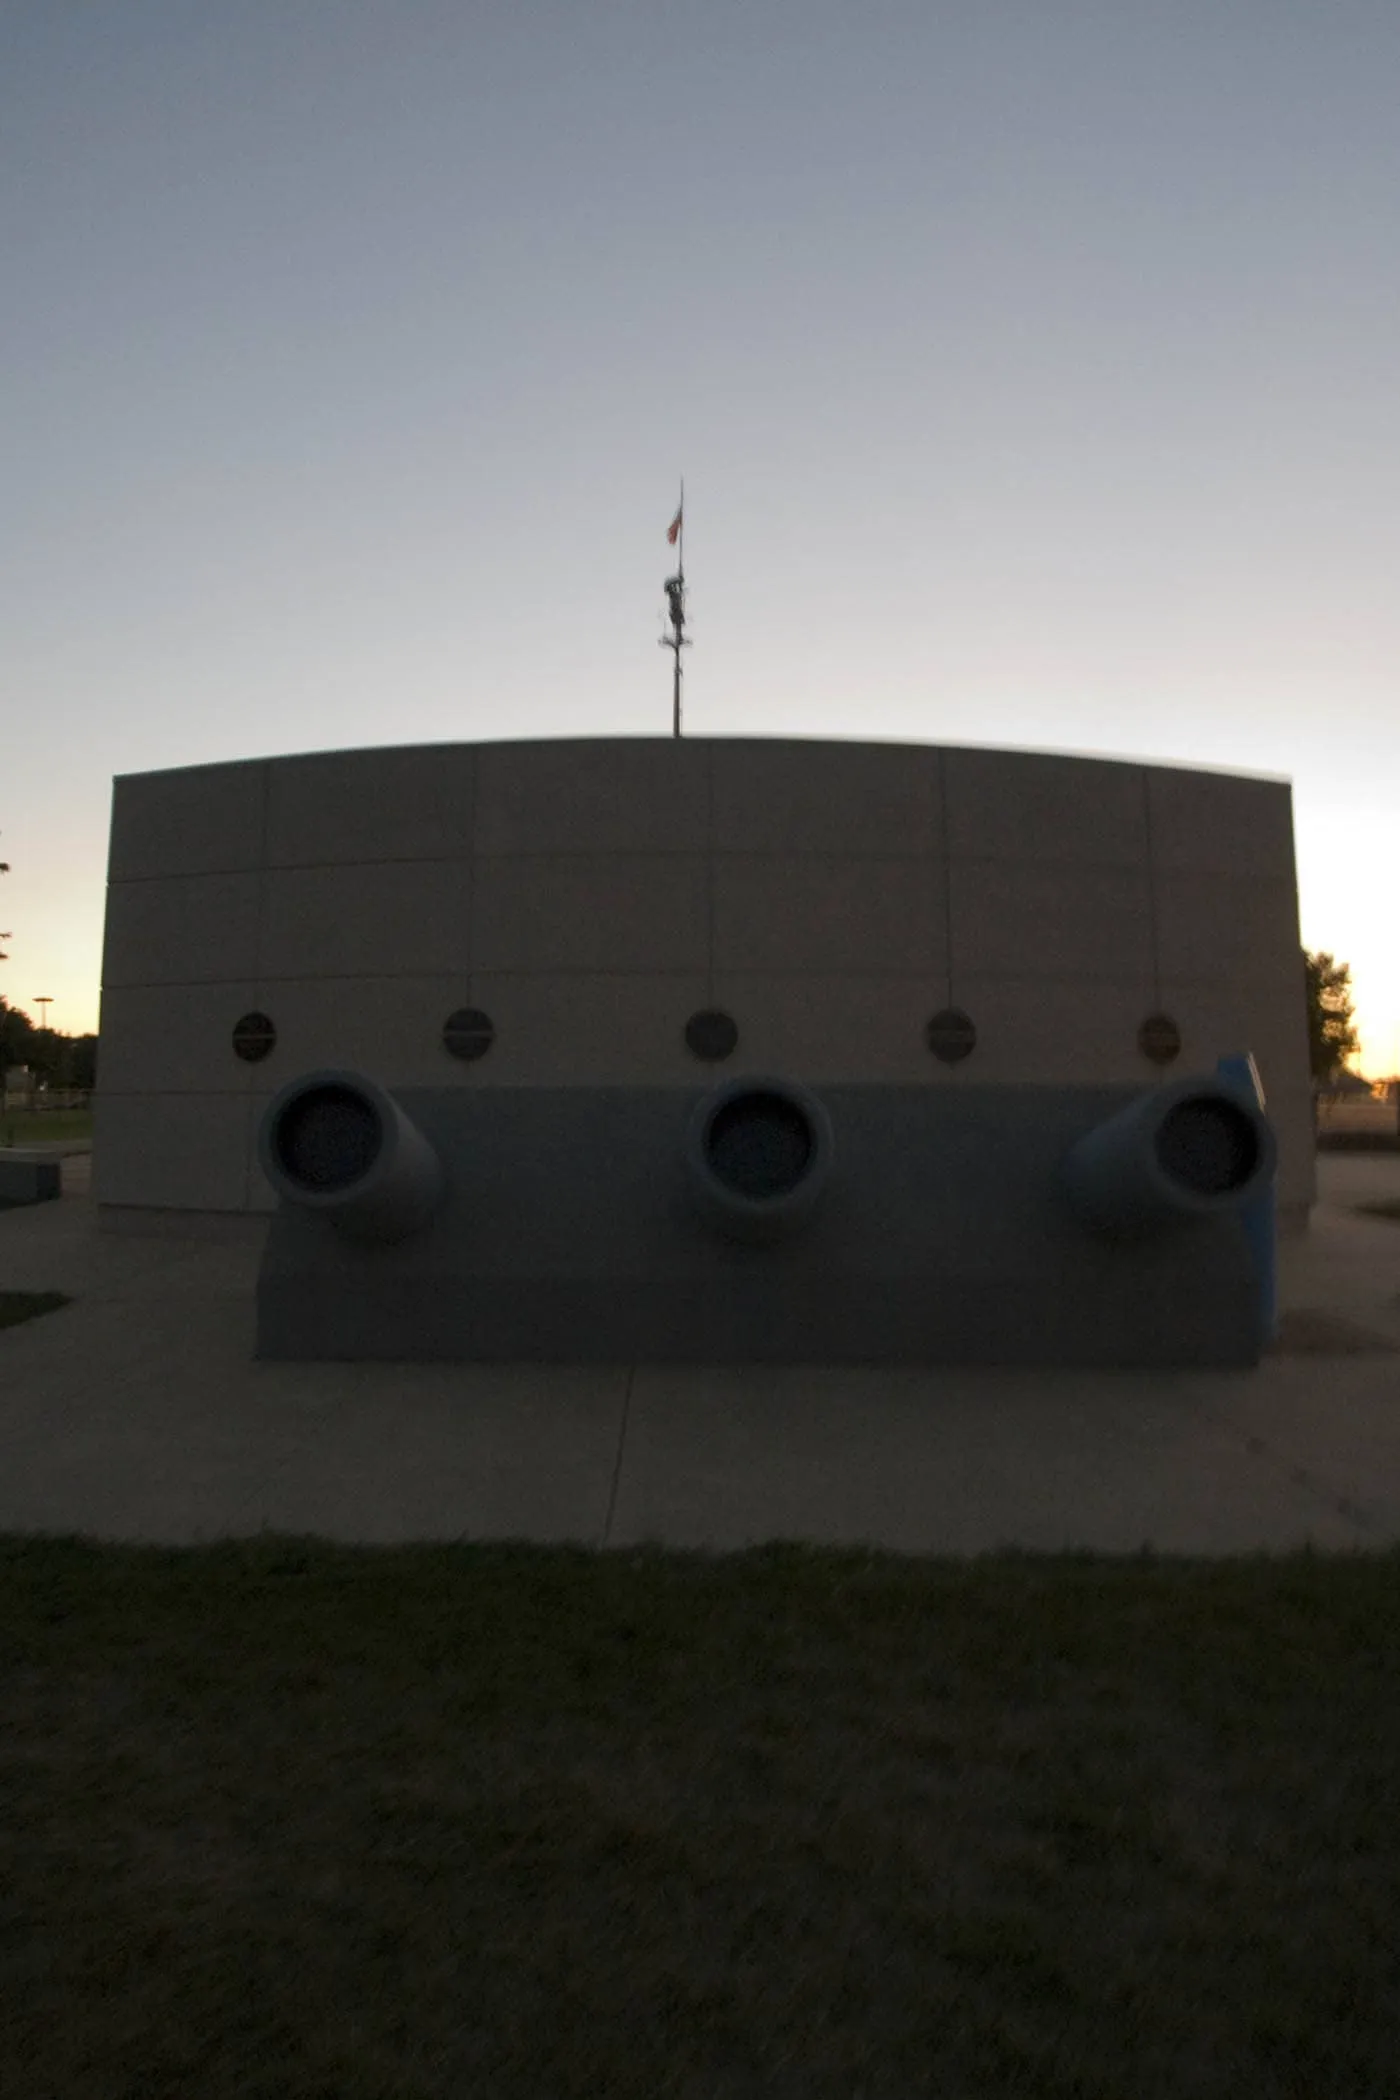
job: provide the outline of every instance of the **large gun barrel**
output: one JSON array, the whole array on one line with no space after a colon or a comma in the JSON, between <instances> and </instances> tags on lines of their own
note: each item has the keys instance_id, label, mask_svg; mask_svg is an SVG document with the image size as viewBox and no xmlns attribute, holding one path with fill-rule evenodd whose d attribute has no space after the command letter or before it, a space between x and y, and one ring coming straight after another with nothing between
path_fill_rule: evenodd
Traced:
<instances>
[{"instance_id":1,"label":"large gun barrel","mask_svg":"<svg viewBox=\"0 0 1400 2100\"><path fill-rule=\"evenodd\" d=\"M755 1244L773 1243L797 1231L810 1217L829 1179L834 1153L831 1119L824 1105L804 1087L777 1078L737 1078L717 1086L698 1102L686 1134L685 1155L693 1198L706 1223L724 1238Z\"/></svg>"},{"instance_id":2,"label":"large gun barrel","mask_svg":"<svg viewBox=\"0 0 1400 2100\"><path fill-rule=\"evenodd\" d=\"M1274 1172L1277 1154L1273 1130L1257 1106L1240 1088L1208 1078L1181 1081L1150 1091L1096 1127L1071 1148L1062 1167L1062 1186L1073 1211L1092 1232L1113 1239L1146 1238L1169 1225L1241 1211Z\"/></svg>"},{"instance_id":3,"label":"large gun barrel","mask_svg":"<svg viewBox=\"0 0 1400 2100\"><path fill-rule=\"evenodd\" d=\"M364 1244L385 1244L405 1239L425 1226L442 1196L446 1177L437 1153L386 1089L359 1073L332 1070L309 1073L285 1086L265 1110L258 1133L259 1162L270 1184L286 1201L323 1216L344 1236Z\"/></svg>"}]
</instances>

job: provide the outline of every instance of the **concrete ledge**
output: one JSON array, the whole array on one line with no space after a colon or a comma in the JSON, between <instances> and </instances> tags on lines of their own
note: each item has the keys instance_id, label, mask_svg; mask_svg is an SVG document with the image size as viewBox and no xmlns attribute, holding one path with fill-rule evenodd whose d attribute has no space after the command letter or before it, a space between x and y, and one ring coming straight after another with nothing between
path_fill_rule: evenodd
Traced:
<instances>
[{"instance_id":1,"label":"concrete ledge","mask_svg":"<svg viewBox=\"0 0 1400 2100\"><path fill-rule=\"evenodd\" d=\"M37 1151L16 1149L0 1152L0 1208L20 1207L58 1198L61 1192L61 1168L58 1160Z\"/></svg>"},{"instance_id":2,"label":"concrete ledge","mask_svg":"<svg viewBox=\"0 0 1400 2100\"><path fill-rule=\"evenodd\" d=\"M91 1139L85 1140L32 1140L24 1146L0 1147L0 1158L17 1155L49 1159L89 1155L92 1150Z\"/></svg>"},{"instance_id":3,"label":"concrete ledge","mask_svg":"<svg viewBox=\"0 0 1400 2100\"><path fill-rule=\"evenodd\" d=\"M198 1211L149 1206L97 1204L97 1230L103 1234L196 1241L201 1243L261 1247L270 1223L270 1213Z\"/></svg>"}]
</instances>

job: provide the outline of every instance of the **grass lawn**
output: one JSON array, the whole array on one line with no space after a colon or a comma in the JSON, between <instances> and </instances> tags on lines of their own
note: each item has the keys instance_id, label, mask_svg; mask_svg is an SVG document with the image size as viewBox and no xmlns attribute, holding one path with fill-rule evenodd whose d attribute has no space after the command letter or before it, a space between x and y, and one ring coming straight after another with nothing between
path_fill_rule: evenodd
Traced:
<instances>
[{"instance_id":1,"label":"grass lawn","mask_svg":"<svg viewBox=\"0 0 1400 2100\"><path fill-rule=\"evenodd\" d=\"M0 1291L0 1329L18 1325L25 1321L60 1308L72 1301L66 1294L55 1292L42 1292Z\"/></svg>"},{"instance_id":2,"label":"grass lawn","mask_svg":"<svg viewBox=\"0 0 1400 2100\"><path fill-rule=\"evenodd\" d=\"M478 1546L359 1549L273 1538L181 1551L0 1538L0 2092L78 2100L748 2100L989 2100L1011 2095L1061 2100L1394 2100L1400 2074L1400 1554L1203 1561L1008 1556L958 1564L782 1547L731 1558Z\"/></svg>"},{"instance_id":3,"label":"grass lawn","mask_svg":"<svg viewBox=\"0 0 1400 2100\"><path fill-rule=\"evenodd\" d=\"M90 1110L17 1111L0 1111L0 1146L23 1146L48 1142L91 1141L93 1117Z\"/></svg>"}]
</instances>

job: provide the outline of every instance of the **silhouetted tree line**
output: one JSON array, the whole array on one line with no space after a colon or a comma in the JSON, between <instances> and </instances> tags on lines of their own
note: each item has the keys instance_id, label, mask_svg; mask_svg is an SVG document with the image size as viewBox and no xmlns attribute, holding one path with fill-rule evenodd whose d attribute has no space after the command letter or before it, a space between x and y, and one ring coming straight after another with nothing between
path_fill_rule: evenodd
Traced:
<instances>
[{"instance_id":1,"label":"silhouetted tree line","mask_svg":"<svg viewBox=\"0 0 1400 2100\"><path fill-rule=\"evenodd\" d=\"M1307 997L1310 1069L1315 1086L1326 1086L1333 1082L1359 1047L1359 1037L1353 1025L1350 964L1337 963L1331 953L1304 951Z\"/></svg>"},{"instance_id":2,"label":"silhouetted tree line","mask_svg":"<svg viewBox=\"0 0 1400 2100\"><path fill-rule=\"evenodd\" d=\"M37 1081L43 1081L51 1088L91 1091L95 1085L98 1036L92 1034L69 1036L48 1028L36 1028L27 1014L13 1007L0 995L0 1073L13 1066L28 1066Z\"/></svg>"},{"instance_id":3,"label":"silhouetted tree line","mask_svg":"<svg viewBox=\"0 0 1400 2100\"><path fill-rule=\"evenodd\" d=\"M56 1089L91 1091L95 1085L97 1036L92 1034L71 1037L51 1029L36 1027L26 1013L14 1007L0 994L0 1083L7 1068L26 1065L37 1079ZM9 864L0 860L0 874L9 873ZM11 937L9 931L0 933L0 942ZM0 962L8 958L0 949Z\"/></svg>"}]
</instances>

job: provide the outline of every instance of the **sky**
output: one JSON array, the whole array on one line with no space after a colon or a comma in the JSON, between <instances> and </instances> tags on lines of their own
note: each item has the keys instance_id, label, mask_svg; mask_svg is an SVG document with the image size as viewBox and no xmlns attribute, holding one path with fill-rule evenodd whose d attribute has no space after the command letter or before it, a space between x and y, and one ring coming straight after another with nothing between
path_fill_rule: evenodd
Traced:
<instances>
[{"instance_id":1,"label":"sky","mask_svg":"<svg viewBox=\"0 0 1400 2100\"><path fill-rule=\"evenodd\" d=\"M1351 963L1367 1075L1400 1072L1400 7L1395 0L802 0L618 0L239 0L0 0L0 860L1 993L69 1033L97 1026L111 780L120 773L306 750L511 737L670 733L670 659L658 648L679 476L686 482L686 727L695 734L841 736L1068 751L1287 776L1293 783L1302 939Z\"/></svg>"}]
</instances>

